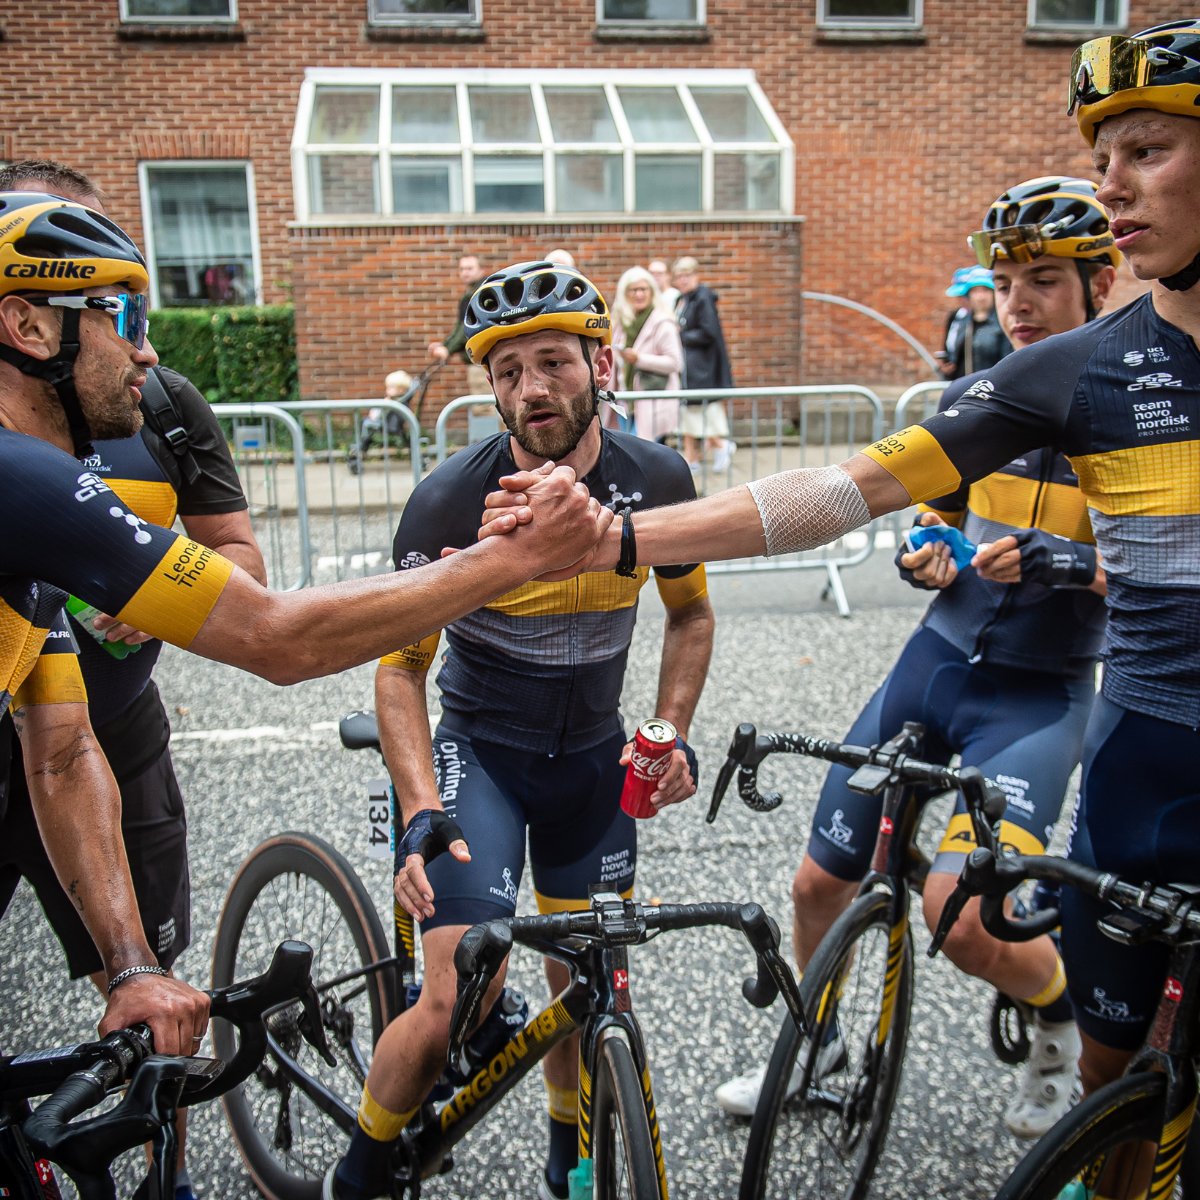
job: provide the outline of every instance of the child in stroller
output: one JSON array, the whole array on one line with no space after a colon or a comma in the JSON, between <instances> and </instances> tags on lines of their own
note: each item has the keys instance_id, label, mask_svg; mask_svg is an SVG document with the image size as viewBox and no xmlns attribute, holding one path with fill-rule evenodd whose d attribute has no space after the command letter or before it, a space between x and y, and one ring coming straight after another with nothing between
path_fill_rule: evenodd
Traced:
<instances>
[{"instance_id":1,"label":"child in stroller","mask_svg":"<svg viewBox=\"0 0 1200 1200\"><path fill-rule=\"evenodd\" d=\"M357 445L347 451L347 466L351 473L356 475L360 473L367 452L376 444L399 444L405 436L405 423L400 413L391 408L371 407L361 423ZM421 403L431 378L443 364L437 361L414 378L405 370L395 370L385 377L384 399L401 403L409 407L419 420Z\"/></svg>"}]
</instances>

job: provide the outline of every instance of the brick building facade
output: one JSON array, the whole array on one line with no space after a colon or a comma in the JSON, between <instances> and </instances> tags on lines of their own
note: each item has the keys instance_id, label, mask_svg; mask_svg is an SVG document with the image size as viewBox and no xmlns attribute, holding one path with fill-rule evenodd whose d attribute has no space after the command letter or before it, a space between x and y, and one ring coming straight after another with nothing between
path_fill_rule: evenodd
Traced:
<instances>
[{"instance_id":1,"label":"brick building facade","mask_svg":"<svg viewBox=\"0 0 1200 1200\"><path fill-rule=\"evenodd\" d=\"M93 0L85 18L62 0L34 0L16 17L0 17L6 64L0 158L56 157L91 174L108 193L112 215L138 238L145 236L145 168L157 162L248 163L261 301L295 300L303 393L317 399L379 395L386 370L423 365L426 343L448 333L458 292L456 258L470 249L494 266L566 246L604 289L631 264L692 253L719 294L737 382L752 385L846 381L900 385L928 376L916 354L880 326L843 308L799 300L800 290L840 295L880 310L934 349L949 303L942 295L952 269L969 262L963 239L1002 185L1050 172L1091 173L1089 156L1064 108L1071 47L1093 31L1066 33L1030 28L1030 0L916 2L917 27L870 33L819 23L831 0L691 0L700 18L688 29L599 23L597 0L561 0L553 6L505 0L470 0L477 26L380 27L369 20L381 0L237 0L224 24L127 20L133 0ZM291 141L306 70L314 68L562 68L567 65L597 70L751 71L794 146L794 177L781 186L784 212L545 219L538 216L297 220L302 210ZM1124 26L1130 32L1176 15L1164 0L1128 0ZM454 367L444 397L465 381L465 370Z\"/></svg>"}]
</instances>

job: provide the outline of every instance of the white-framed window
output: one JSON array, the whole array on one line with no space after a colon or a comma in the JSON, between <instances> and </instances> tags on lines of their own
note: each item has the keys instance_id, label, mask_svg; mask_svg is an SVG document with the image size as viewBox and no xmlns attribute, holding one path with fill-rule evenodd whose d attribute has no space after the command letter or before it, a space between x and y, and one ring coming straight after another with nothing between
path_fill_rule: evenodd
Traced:
<instances>
[{"instance_id":1,"label":"white-framed window","mask_svg":"<svg viewBox=\"0 0 1200 1200\"><path fill-rule=\"evenodd\" d=\"M596 0L596 17L599 24L634 24L684 26L704 26L706 18L705 0Z\"/></svg>"},{"instance_id":2,"label":"white-framed window","mask_svg":"<svg viewBox=\"0 0 1200 1200\"><path fill-rule=\"evenodd\" d=\"M482 21L482 0L368 0L368 19L370 24L379 25L480 25Z\"/></svg>"},{"instance_id":3,"label":"white-framed window","mask_svg":"<svg viewBox=\"0 0 1200 1200\"><path fill-rule=\"evenodd\" d=\"M161 307L259 303L262 295L261 266L252 165L244 161L206 160L141 162L138 167L152 305Z\"/></svg>"},{"instance_id":4,"label":"white-framed window","mask_svg":"<svg viewBox=\"0 0 1200 1200\"><path fill-rule=\"evenodd\" d=\"M1088 31L1109 29L1118 30L1125 28L1128 22L1128 0L1029 0L1028 13L1029 28L1036 29L1084 30Z\"/></svg>"},{"instance_id":5,"label":"white-framed window","mask_svg":"<svg viewBox=\"0 0 1200 1200\"><path fill-rule=\"evenodd\" d=\"M750 70L586 70L309 68L302 86L292 146L296 211L299 221L344 224L354 219L411 219L482 215L791 213L794 200L793 144Z\"/></svg>"},{"instance_id":6,"label":"white-framed window","mask_svg":"<svg viewBox=\"0 0 1200 1200\"><path fill-rule=\"evenodd\" d=\"M237 20L237 0L120 0L120 19L124 22L204 22L233 22Z\"/></svg>"},{"instance_id":7,"label":"white-framed window","mask_svg":"<svg viewBox=\"0 0 1200 1200\"><path fill-rule=\"evenodd\" d=\"M817 19L820 26L831 28L866 29L918 29L922 23L922 0L817 0Z\"/></svg>"}]
</instances>

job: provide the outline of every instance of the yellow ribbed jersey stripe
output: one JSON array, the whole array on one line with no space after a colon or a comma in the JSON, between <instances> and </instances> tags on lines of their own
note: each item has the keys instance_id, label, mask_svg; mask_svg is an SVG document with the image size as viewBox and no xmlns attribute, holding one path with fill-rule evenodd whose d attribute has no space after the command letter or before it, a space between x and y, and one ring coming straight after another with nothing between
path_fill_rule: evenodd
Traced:
<instances>
[{"instance_id":1,"label":"yellow ribbed jersey stripe","mask_svg":"<svg viewBox=\"0 0 1200 1200\"><path fill-rule=\"evenodd\" d=\"M79 668L77 656L73 653L41 655L15 692L12 704L13 709L28 706L61 703L87 703L87 693Z\"/></svg>"},{"instance_id":2,"label":"yellow ribbed jersey stripe","mask_svg":"<svg viewBox=\"0 0 1200 1200\"><path fill-rule=\"evenodd\" d=\"M1083 495L1076 486L1039 480L998 472L971 486L969 494L969 508L981 519L1018 528L1025 528L1035 525L1047 532L1077 541L1090 543L1094 540Z\"/></svg>"},{"instance_id":3,"label":"yellow ribbed jersey stripe","mask_svg":"<svg viewBox=\"0 0 1200 1200\"><path fill-rule=\"evenodd\" d=\"M105 481L126 506L148 523L171 529L177 514L177 497L172 485L165 481L110 478Z\"/></svg>"},{"instance_id":4,"label":"yellow ribbed jersey stripe","mask_svg":"<svg viewBox=\"0 0 1200 1200\"><path fill-rule=\"evenodd\" d=\"M513 616L531 617L584 612L608 612L634 606L641 588L648 576L650 568L638 567L635 578L624 578L612 572L588 573L571 580L547 583L535 581L520 586L490 603L487 608Z\"/></svg>"},{"instance_id":5,"label":"yellow ribbed jersey stripe","mask_svg":"<svg viewBox=\"0 0 1200 1200\"><path fill-rule=\"evenodd\" d=\"M186 649L207 619L234 570L234 565L212 550L184 537L180 536L117 616L135 628L147 630Z\"/></svg>"},{"instance_id":6,"label":"yellow ribbed jersey stripe","mask_svg":"<svg viewBox=\"0 0 1200 1200\"><path fill-rule=\"evenodd\" d=\"M1200 514L1200 440L1141 446L1071 458L1071 462L1091 505L1099 512L1114 516L1179 516Z\"/></svg>"},{"instance_id":7,"label":"yellow ribbed jersey stripe","mask_svg":"<svg viewBox=\"0 0 1200 1200\"><path fill-rule=\"evenodd\" d=\"M920 426L911 426L886 437L863 449L861 453L874 460L898 481L914 501L933 499L950 493L959 485L961 478L958 471L935 438Z\"/></svg>"}]
</instances>

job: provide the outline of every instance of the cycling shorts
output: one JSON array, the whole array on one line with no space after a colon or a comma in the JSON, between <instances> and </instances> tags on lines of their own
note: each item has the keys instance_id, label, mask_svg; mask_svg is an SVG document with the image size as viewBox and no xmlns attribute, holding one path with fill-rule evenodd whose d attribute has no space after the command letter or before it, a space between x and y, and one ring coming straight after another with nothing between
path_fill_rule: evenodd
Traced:
<instances>
[{"instance_id":1,"label":"cycling shorts","mask_svg":"<svg viewBox=\"0 0 1200 1200\"><path fill-rule=\"evenodd\" d=\"M444 721L435 732L433 743L435 772L444 809L462 828L473 858L465 865L445 854L432 862L426 871L434 892L435 916L422 923L423 930L450 925L465 925L514 914L524 866L527 832L530 866L539 912L551 912L586 907L592 889L629 893L633 886L636 857L635 822L618 807L626 769L618 762L627 738L620 732L588 750L556 755L537 754L463 736Z\"/></svg>"},{"instance_id":2,"label":"cycling shorts","mask_svg":"<svg viewBox=\"0 0 1200 1200\"><path fill-rule=\"evenodd\" d=\"M1133 882L1149 881L1200 884L1200 789L1194 765L1200 752L1200 731L1124 708L1101 697L1087 733L1081 791L1072 832L1069 858L1116 873ZM1095 922L1112 908L1064 887L1062 947L1070 994L1079 1028L1104 1045L1119 1049L1136 1050L1145 1036L1162 991L1169 950L1157 941L1126 948L1102 934Z\"/></svg>"},{"instance_id":3,"label":"cycling shorts","mask_svg":"<svg viewBox=\"0 0 1200 1200\"><path fill-rule=\"evenodd\" d=\"M925 726L925 741L918 757L943 765L958 753L964 766L976 766L1003 788L1009 801L1000 829L1001 841L1027 854L1043 851L1058 816L1071 773L1080 758L1085 727L1095 694L1093 670L1065 676L968 661L966 654L923 626L912 635L887 678L859 716L844 740L855 745L873 745L898 734L908 720ZM826 871L846 881L860 880L870 866L882 808L882 795L866 796L847 787L852 770L836 765L829 769L815 812L807 853ZM933 864L933 870L958 874L975 841L961 794Z\"/></svg>"},{"instance_id":4,"label":"cycling shorts","mask_svg":"<svg viewBox=\"0 0 1200 1200\"><path fill-rule=\"evenodd\" d=\"M167 747L137 774L121 778L122 832L147 943L162 966L169 968L190 942L190 893L184 804ZM71 979L101 971L102 961L75 907L61 887L43 847L32 810L19 752L14 754L9 805L0 826L0 915L7 909L21 876L29 880L52 928L65 950ZM159 702L159 720L166 720ZM153 736L152 717L147 734Z\"/></svg>"}]
</instances>

